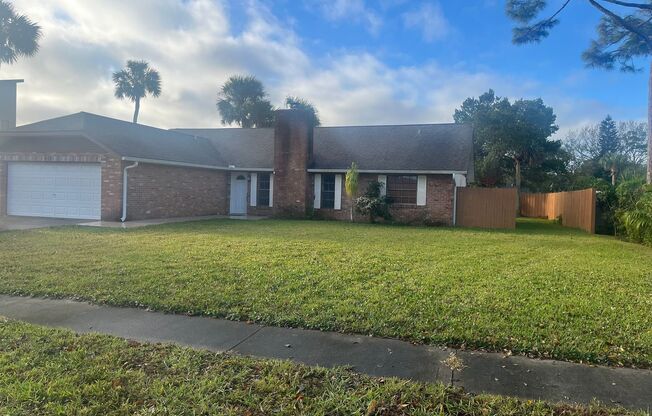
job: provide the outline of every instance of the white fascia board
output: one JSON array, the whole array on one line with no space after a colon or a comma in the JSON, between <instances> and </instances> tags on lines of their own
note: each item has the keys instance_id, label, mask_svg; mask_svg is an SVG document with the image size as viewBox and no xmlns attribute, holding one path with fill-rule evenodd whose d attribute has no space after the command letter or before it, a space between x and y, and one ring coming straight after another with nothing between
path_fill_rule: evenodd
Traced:
<instances>
[{"instance_id":1,"label":"white fascia board","mask_svg":"<svg viewBox=\"0 0 652 416\"><path fill-rule=\"evenodd\" d=\"M448 175L455 174L461 174L466 175L468 171L460 171L438 170L362 170L358 170L359 173L382 174L444 174ZM310 173L346 173L349 169L308 169L307 171Z\"/></svg>"},{"instance_id":2,"label":"white fascia board","mask_svg":"<svg viewBox=\"0 0 652 416\"><path fill-rule=\"evenodd\" d=\"M120 160L127 161L138 162L145 163L163 165L183 167L201 168L204 169L221 170L237 172L273 172L273 169L269 168L252 168L232 166L227 167L211 165L206 165L183 162L168 161L155 159L141 158L124 156Z\"/></svg>"}]
</instances>

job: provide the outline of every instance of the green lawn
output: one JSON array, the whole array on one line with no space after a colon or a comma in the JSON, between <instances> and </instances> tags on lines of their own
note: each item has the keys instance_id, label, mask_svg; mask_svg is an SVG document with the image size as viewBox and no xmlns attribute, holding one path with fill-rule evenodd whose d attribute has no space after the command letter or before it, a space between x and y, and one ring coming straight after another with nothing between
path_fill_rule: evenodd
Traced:
<instances>
[{"instance_id":1,"label":"green lawn","mask_svg":"<svg viewBox=\"0 0 652 416\"><path fill-rule=\"evenodd\" d=\"M441 228L421 228L311 221L242 221L216 220L129 230L96 229L77 227L0 233L0 292L72 297L110 304L144 306L159 310L208 315L278 325L325 329L400 338L417 342L487 349L595 363L652 368L652 249L607 237L593 236L539 221L521 221L515 233Z\"/></svg>"},{"instance_id":2,"label":"green lawn","mask_svg":"<svg viewBox=\"0 0 652 416\"><path fill-rule=\"evenodd\" d=\"M344 369L329 370L296 365L281 361L261 360L199 351L171 346L145 345L100 335L76 335L68 331L56 330L3 320L0 316L0 414L13 415L195 415L199 414L230 415L458 415L603 416L628 414L622 409L557 405L490 396L472 396L440 384L427 385L392 379L378 379L357 375Z\"/></svg>"}]
</instances>

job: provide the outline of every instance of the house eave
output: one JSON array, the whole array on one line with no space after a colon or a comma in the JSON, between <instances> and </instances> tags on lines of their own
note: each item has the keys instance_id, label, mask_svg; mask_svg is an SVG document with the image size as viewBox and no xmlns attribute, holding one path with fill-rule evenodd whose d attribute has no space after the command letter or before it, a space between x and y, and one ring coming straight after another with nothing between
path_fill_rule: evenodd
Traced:
<instances>
[{"instance_id":1,"label":"house eave","mask_svg":"<svg viewBox=\"0 0 652 416\"><path fill-rule=\"evenodd\" d=\"M183 167L217 170L230 171L257 172L273 172L273 169L269 168L255 168L241 167L233 165L226 166L212 165L199 164L184 162L172 161L125 156L121 158L124 161L170 166Z\"/></svg>"},{"instance_id":2,"label":"house eave","mask_svg":"<svg viewBox=\"0 0 652 416\"><path fill-rule=\"evenodd\" d=\"M459 174L466 175L468 171L440 170L373 170L359 169L358 172L360 173L379 174L432 174L430 175L440 174L444 175ZM320 169L312 168L307 170L310 173L346 173L349 169Z\"/></svg>"}]
</instances>

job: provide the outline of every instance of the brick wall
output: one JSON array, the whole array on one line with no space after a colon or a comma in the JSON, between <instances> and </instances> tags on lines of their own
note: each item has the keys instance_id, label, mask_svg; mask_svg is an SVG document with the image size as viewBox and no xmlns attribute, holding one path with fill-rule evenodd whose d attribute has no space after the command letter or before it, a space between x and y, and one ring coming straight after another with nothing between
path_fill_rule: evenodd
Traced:
<instances>
[{"instance_id":1,"label":"brick wall","mask_svg":"<svg viewBox=\"0 0 652 416\"><path fill-rule=\"evenodd\" d=\"M139 166L128 171L128 220L162 218L223 214L228 214L228 192L227 188L229 173L222 171L148 164L140 164Z\"/></svg>"},{"instance_id":2,"label":"brick wall","mask_svg":"<svg viewBox=\"0 0 652 416\"><path fill-rule=\"evenodd\" d=\"M6 215L7 199L7 167L9 162L40 162L83 163L101 163L102 183L101 187L102 197L101 216L103 220L117 220L121 217L122 191L122 173L121 160L117 157L109 154L57 152L46 153L28 152L2 152L0 156L0 215Z\"/></svg>"},{"instance_id":3,"label":"brick wall","mask_svg":"<svg viewBox=\"0 0 652 416\"><path fill-rule=\"evenodd\" d=\"M426 200L426 206L409 206L393 204L390 211L394 221L409 224L442 225L452 225L453 217L454 182L451 175L427 175ZM352 201L346 194L343 185L342 194L342 210L324 209L314 210L314 217L319 219L350 220L350 212ZM378 180L378 174L360 174L358 194L363 195L369 183ZM368 221L368 218L362 216L354 211L354 221L363 222ZM314 175L311 175L311 194L314 202Z\"/></svg>"},{"instance_id":4,"label":"brick wall","mask_svg":"<svg viewBox=\"0 0 652 416\"><path fill-rule=\"evenodd\" d=\"M107 155L101 159L101 175L102 179L101 192L101 218L105 221L119 221L122 215L123 169L123 162L117 157Z\"/></svg>"},{"instance_id":5,"label":"brick wall","mask_svg":"<svg viewBox=\"0 0 652 416\"><path fill-rule=\"evenodd\" d=\"M278 217L299 218L305 218L311 203L310 179L307 170L310 162L312 151L312 131L305 113L299 110L278 110L276 114L274 152L274 166L275 184L273 214Z\"/></svg>"}]
</instances>

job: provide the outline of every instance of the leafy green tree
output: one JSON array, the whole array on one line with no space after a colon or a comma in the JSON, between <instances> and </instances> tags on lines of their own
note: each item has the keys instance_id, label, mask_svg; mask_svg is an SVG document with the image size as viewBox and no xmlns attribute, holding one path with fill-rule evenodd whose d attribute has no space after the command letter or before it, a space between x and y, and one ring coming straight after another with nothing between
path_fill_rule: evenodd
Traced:
<instances>
[{"instance_id":1,"label":"leafy green tree","mask_svg":"<svg viewBox=\"0 0 652 416\"><path fill-rule=\"evenodd\" d=\"M598 157L602 158L603 157L610 154L616 154L619 150L620 146L617 128L614 120L608 114L607 117L600 123L598 131L598 138L599 152Z\"/></svg>"},{"instance_id":2,"label":"leafy green tree","mask_svg":"<svg viewBox=\"0 0 652 416\"><path fill-rule=\"evenodd\" d=\"M357 194L358 190L358 185L359 175L357 165L354 161L348 170L346 174L345 183L345 191L352 201L350 215L351 222L353 219L354 204L353 201Z\"/></svg>"},{"instance_id":3,"label":"leafy green tree","mask_svg":"<svg viewBox=\"0 0 652 416\"><path fill-rule=\"evenodd\" d=\"M652 3L648 0L641 1L615 0L583 0L583 2L601 13L602 17L596 28L597 35L582 56L587 66L603 68L609 70L617 68L625 72L640 71L637 60L649 57L652 52ZM506 9L507 15L519 25L513 29L513 43L520 44L539 42L548 36L550 32L559 22L558 17L571 1L565 0L561 7L545 18L539 17L548 5L548 0L507 0ZM649 67L648 102L648 115L647 150L648 154L647 169L647 182L652 184L652 112L652 63Z\"/></svg>"},{"instance_id":4,"label":"leafy green tree","mask_svg":"<svg viewBox=\"0 0 652 416\"><path fill-rule=\"evenodd\" d=\"M303 110L309 114L311 126L315 127L321 125L321 122L316 108L313 104L306 100L298 97L292 96L288 96L286 99L286 104L287 108L292 109L298 109Z\"/></svg>"},{"instance_id":5,"label":"leafy green tree","mask_svg":"<svg viewBox=\"0 0 652 416\"><path fill-rule=\"evenodd\" d=\"M236 75L230 77L221 88L217 104L218 111L221 115L221 122L225 125L234 123L244 128L254 128L271 127L274 123L275 118L273 106L267 98L267 94L262 83L253 76L244 76Z\"/></svg>"},{"instance_id":6,"label":"leafy green tree","mask_svg":"<svg viewBox=\"0 0 652 416\"><path fill-rule=\"evenodd\" d=\"M502 170L502 179L493 180L494 184L507 183L510 179L520 193L523 182L523 173L526 172L533 177L541 174L547 167L555 165L556 160L561 161L561 142L548 140L557 131L556 118L552 109L544 104L541 99L531 100L518 100L512 103L506 98L497 97L492 89L478 98L467 98L460 108L455 111L454 117L455 123L469 123L474 126L475 138L476 164L482 167L480 173ZM486 178L479 177L480 183L487 182Z\"/></svg>"},{"instance_id":7,"label":"leafy green tree","mask_svg":"<svg viewBox=\"0 0 652 416\"><path fill-rule=\"evenodd\" d=\"M154 97L159 97L162 91L161 84L161 78L158 71L150 67L146 61L141 61L129 60L125 69L118 71L113 74L113 81L115 85L115 97L119 99L127 98L136 104L133 117L133 123L137 123L139 115L141 99L145 98L148 94Z\"/></svg>"},{"instance_id":8,"label":"leafy green tree","mask_svg":"<svg viewBox=\"0 0 652 416\"><path fill-rule=\"evenodd\" d=\"M39 48L39 41L42 36L41 26L33 22L26 16L17 13L12 4L5 1L0 0L0 65L5 64L11 65L17 61L19 57L30 57L36 54Z\"/></svg>"}]
</instances>

